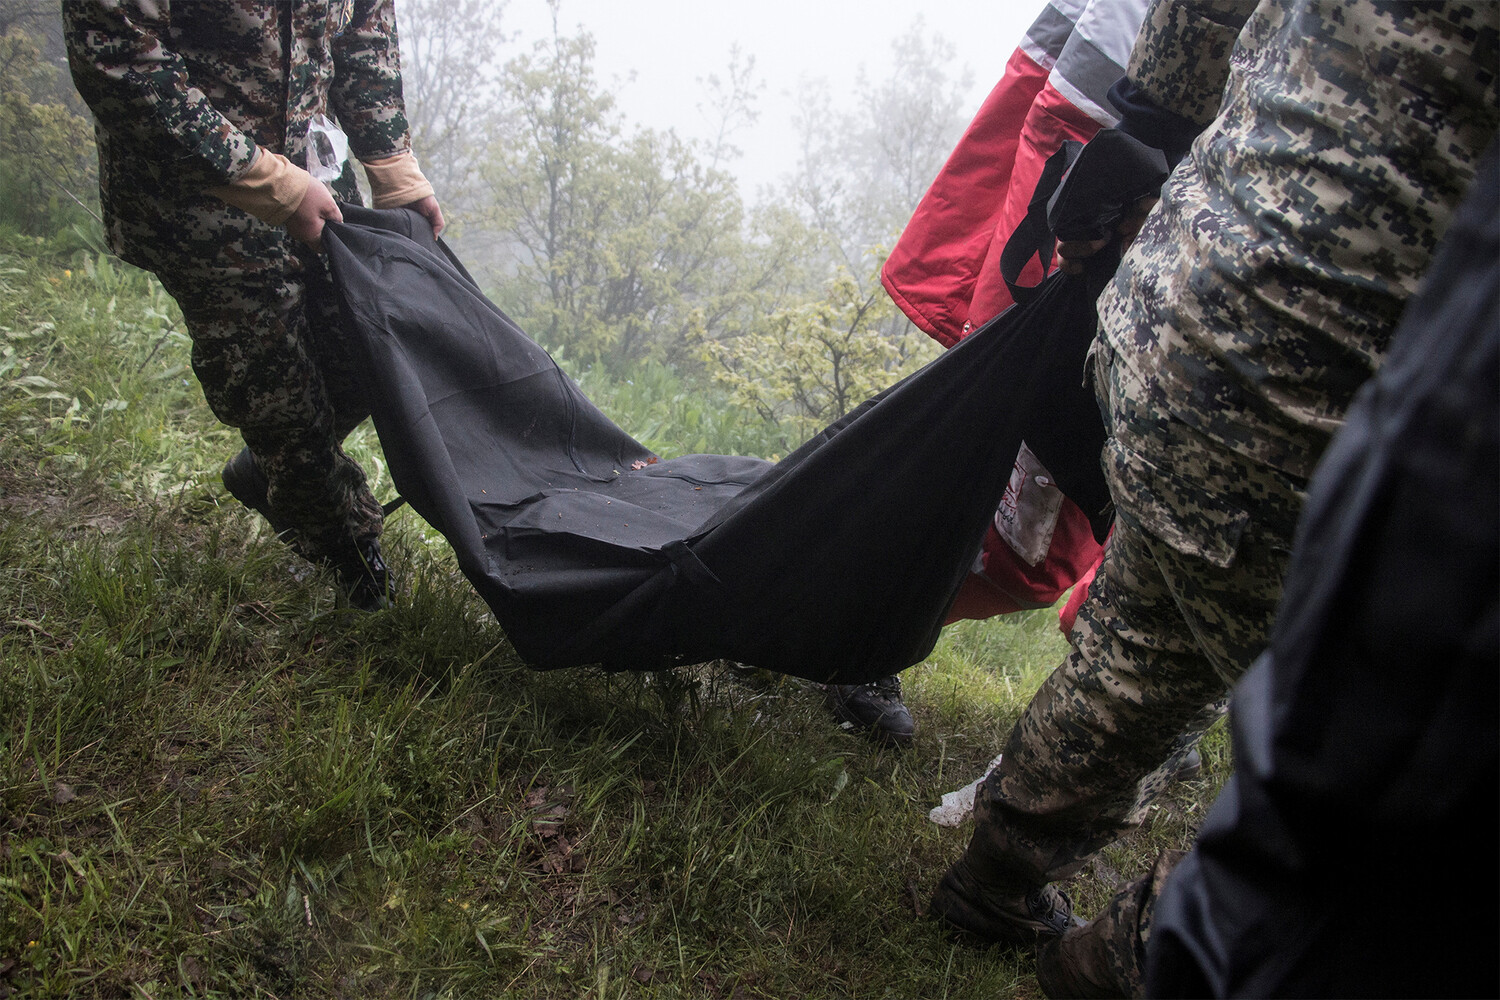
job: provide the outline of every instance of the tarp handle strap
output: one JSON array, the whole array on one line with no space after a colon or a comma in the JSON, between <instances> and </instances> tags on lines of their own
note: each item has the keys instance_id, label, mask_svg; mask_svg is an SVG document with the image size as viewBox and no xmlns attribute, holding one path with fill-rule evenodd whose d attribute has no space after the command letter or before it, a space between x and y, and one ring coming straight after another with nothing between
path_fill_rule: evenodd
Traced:
<instances>
[{"instance_id":1,"label":"tarp handle strap","mask_svg":"<svg viewBox=\"0 0 1500 1000\"><path fill-rule=\"evenodd\" d=\"M1015 302L1025 303L1035 296L1039 285L1019 285L1022 271L1034 257L1040 260L1044 278L1049 272L1058 241L1084 241L1111 237L1121 216L1140 198L1158 192L1169 174L1165 154L1116 129L1103 129L1086 144L1069 139L1046 161L1026 214L1008 239L1000 258L1001 275Z\"/></svg>"},{"instance_id":2,"label":"tarp handle strap","mask_svg":"<svg viewBox=\"0 0 1500 1000\"><path fill-rule=\"evenodd\" d=\"M1084 147L1084 143L1065 139L1060 149L1047 159L1025 215L1006 242L1000 258L1001 275L1015 302L1024 303L1034 295L1038 286L1023 286L1019 284L1021 273L1034 257L1040 260L1044 279L1050 273L1057 241L1047 221L1047 203Z\"/></svg>"}]
</instances>

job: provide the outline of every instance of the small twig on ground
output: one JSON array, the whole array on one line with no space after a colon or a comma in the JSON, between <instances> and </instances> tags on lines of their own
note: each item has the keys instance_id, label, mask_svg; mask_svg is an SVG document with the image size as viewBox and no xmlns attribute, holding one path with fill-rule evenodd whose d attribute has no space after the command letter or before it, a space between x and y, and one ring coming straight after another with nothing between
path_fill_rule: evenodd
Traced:
<instances>
[{"instance_id":1,"label":"small twig on ground","mask_svg":"<svg viewBox=\"0 0 1500 1000\"><path fill-rule=\"evenodd\" d=\"M157 340L148 354L138 367L136 373L140 374L156 355L167 339L175 332L175 328L168 328L166 332Z\"/></svg>"},{"instance_id":2,"label":"small twig on ground","mask_svg":"<svg viewBox=\"0 0 1500 1000\"><path fill-rule=\"evenodd\" d=\"M11 619L6 624L24 627L41 636L45 637L54 641L59 641L56 636L44 629L37 623L28 619Z\"/></svg>"}]
</instances>

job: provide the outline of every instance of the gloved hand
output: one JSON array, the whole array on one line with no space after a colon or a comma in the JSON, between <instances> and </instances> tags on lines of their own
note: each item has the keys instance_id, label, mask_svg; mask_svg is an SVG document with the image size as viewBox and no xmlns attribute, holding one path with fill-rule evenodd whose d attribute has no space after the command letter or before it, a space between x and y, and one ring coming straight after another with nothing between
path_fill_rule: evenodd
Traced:
<instances>
[{"instance_id":1,"label":"gloved hand","mask_svg":"<svg viewBox=\"0 0 1500 1000\"><path fill-rule=\"evenodd\" d=\"M342 221L342 216L331 194L322 184L314 182L310 174L280 154L259 148L250 168L229 184L208 188L207 192L271 225L285 226L290 235L316 249L320 246L323 224L328 220Z\"/></svg>"},{"instance_id":2,"label":"gloved hand","mask_svg":"<svg viewBox=\"0 0 1500 1000\"><path fill-rule=\"evenodd\" d=\"M1083 261L1109 244L1111 237L1106 236L1091 240L1065 240L1059 242L1056 249L1060 268L1064 273L1073 274L1083 273ZM1138 198L1116 222L1115 233L1120 239L1121 250L1129 246L1140 231L1150 212L1161 198L1157 193Z\"/></svg>"},{"instance_id":3,"label":"gloved hand","mask_svg":"<svg viewBox=\"0 0 1500 1000\"><path fill-rule=\"evenodd\" d=\"M322 232L326 221L343 222L342 214L330 191L321 183L311 181L309 176L310 182L302 199L292 214L284 223L290 235L318 251L321 247Z\"/></svg>"},{"instance_id":4,"label":"gloved hand","mask_svg":"<svg viewBox=\"0 0 1500 1000\"><path fill-rule=\"evenodd\" d=\"M422 173L414 155L409 151L379 160L362 162L371 186L373 207L377 209L408 207L422 215L433 228L434 237L441 235L445 222L432 186Z\"/></svg>"},{"instance_id":5,"label":"gloved hand","mask_svg":"<svg viewBox=\"0 0 1500 1000\"><path fill-rule=\"evenodd\" d=\"M1022 272L1034 258L1041 260L1045 272L1056 250L1063 273L1076 276L1089 270L1083 263L1109 246L1119 250L1137 235L1170 172L1163 153L1118 130L1104 128L1085 144L1067 140L1047 161L1024 218L1009 238L1000 258L1001 273L1016 302L1023 302L1038 286L1023 287L1019 283ZM1093 269L1106 280L1120 257L1115 253L1099 258Z\"/></svg>"}]
</instances>

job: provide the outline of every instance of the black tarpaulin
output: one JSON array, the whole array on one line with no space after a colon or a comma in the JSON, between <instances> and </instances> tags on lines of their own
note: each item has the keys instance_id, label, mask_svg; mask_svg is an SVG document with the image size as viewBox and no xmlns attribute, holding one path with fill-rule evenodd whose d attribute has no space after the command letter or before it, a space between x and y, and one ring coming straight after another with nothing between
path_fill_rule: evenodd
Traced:
<instances>
[{"instance_id":1,"label":"black tarpaulin","mask_svg":"<svg viewBox=\"0 0 1500 1000\"><path fill-rule=\"evenodd\" d=\"M1073 331L1068 382L1083 380L1079 330L1091 337L1101 276L1051 276L1027 306L1011 310L915 375L869 401L775 465L754 458L690 455L659 460L599 412L541 348L482 295L457 262L407 213L346 212L347 224L329 224L324 239L351 339L364 360L373 419L397 490L451 543L461 569L486 601L524 659L543 669L597 663L611 668L643 669L723 658L821 681L864 682L897 672L926 658L1006 487L1021 439L1044 438L1065 420L1097 423L1097 413L1059 413L1044 389L1059 355L1054 340Z\"/></svg>"}]
</instances>

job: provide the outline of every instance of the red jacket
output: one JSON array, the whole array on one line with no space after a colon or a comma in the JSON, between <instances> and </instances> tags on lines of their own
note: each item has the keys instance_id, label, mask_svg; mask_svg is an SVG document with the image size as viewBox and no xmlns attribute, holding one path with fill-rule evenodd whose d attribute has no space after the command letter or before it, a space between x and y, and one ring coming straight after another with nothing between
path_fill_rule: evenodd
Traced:
<instances>
[{"instance_id":1,"label":"red jacket","mask_svg":"<svg viewBox=\"0 0 1500 1000\"><path fill-rule=\"evenodd\" d=\"M882 269L881 281L895 302L915 325L948 347L1013 303L1000 273L999 258L1007 238L1024 216L1045 160L1068 139L1084 141L1117 121L1105 94L1122 75L1145 12L1146 0L1051 0L1009 60L1003 77L991 92L921 202ZM1050 539L1045 558L1033 564L1002 536L999 523L1008 513L1003 506L986 538L978 567L960 594L950 619L975 618L1053 604L1067 589L1091 574L1103 554L1082 512L1064 497L1052 522L1030 526ZM1019 463L1013 491L1039 488ZM1022 281L1040 280L1041 268L1035 261Z\"/></svg>"}]
</instances>

